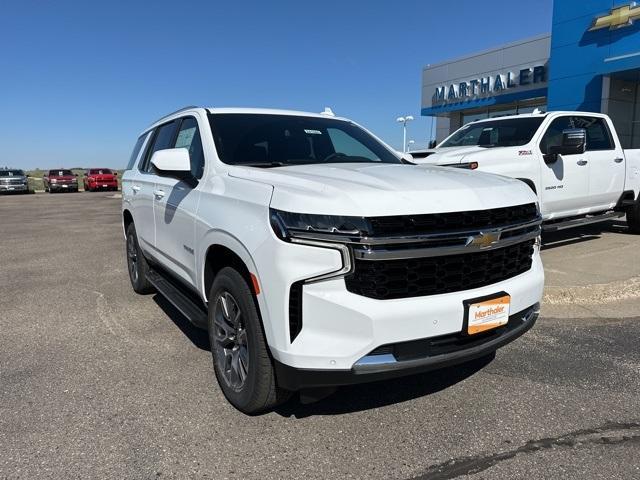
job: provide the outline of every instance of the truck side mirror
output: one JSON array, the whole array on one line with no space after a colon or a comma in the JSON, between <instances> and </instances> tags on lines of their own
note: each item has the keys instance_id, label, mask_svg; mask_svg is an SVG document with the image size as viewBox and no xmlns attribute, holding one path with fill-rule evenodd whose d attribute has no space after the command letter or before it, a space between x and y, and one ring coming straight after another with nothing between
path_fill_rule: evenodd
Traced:
<instances>
[{"instance_id":1,"label":"truck side mirror","mask_svg":"<svg viewBox=\"0 0 640 480\"><path fill-rule=\"evenodd\" d=\"M177 178L183 178L190 174L191 168L189 152L186 148L174 148L170 149L165 149L154 152L151 159L151 163L156 169L159 175L162 175Z\"/></svg>"},{"instance_id":2,"label":"truck side mirror","mask_svg":"<svg viewBox=\"0 0 640 480\"><path fill-rule=\"evenodd\" d=\"M553 164L557 160L559 155L572 155L585 153L586 149L586 130L581 128L574 129L565 129L562 133L562 140L561 145L550 146L547 154L544 155L544 161L548 164Z\"/></svg>"}]
</instances>

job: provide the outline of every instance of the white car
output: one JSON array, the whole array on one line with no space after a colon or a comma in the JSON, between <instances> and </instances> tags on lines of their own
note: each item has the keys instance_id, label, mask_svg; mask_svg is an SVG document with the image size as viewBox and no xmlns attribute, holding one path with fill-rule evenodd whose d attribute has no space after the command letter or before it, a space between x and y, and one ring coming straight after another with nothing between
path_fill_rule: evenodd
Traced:
<instances>
[{"instance_id":1,"label":"white car","mask_svg":"<svg viewBox=\"0 0 640 480\"><path fill-rule=\"evenodd\" d=\"M555 112L527 114L475 121L463 126L444 140L435 149L412 152L413 163L466 168L504 175L522 180L538 195L545 230L557 230L607 220L625 215L631 231L640 233L640 150L624 150L612 121L607 115L587 112L559 111Z\"/></svg>"},{"instance_id":2,"label":"white car","mask_svg":"<svg viewBox=\"0 0 640 480\"><path fill-rule=\"evenodd\" d=\"M168 115L142 132L122 179L122 210L130 280L136 293L158 291L196 325L209 330L215 372L222 391L233 405L245 413L261 412L288 398L292 391L302 391L305 400L320 396L334 386L407 375L486 356L526 332L537 318L543 287L543 271L539 254L540 216L532 190L517 180L450 169L404 165L392 149L352 121L327 115L278 110L193 108Z\"/></svg>"}]
</instances>

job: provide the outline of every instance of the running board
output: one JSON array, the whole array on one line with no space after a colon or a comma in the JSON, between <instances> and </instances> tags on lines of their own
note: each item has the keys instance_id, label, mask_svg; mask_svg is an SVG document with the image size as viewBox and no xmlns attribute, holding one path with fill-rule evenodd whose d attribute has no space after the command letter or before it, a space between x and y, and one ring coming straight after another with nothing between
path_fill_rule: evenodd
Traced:
<instances>
[{"instance_id":1,"label":"running board","mask_svg":"<svg viewBox=\"0 0 640 480\"><path fill-rule=\"evenodd\" d=\"M575 227L592 224L613 219L622 217L626 213L613 211L597 215L589 215L578 218L574 218L564 221L560 220L547 224L543 223L542 228L543 232L553 232Z\"/></svg>"},{"instance_id":2,"label":"running board","mask_svg":"<svg viewBox=\"0 0 640 480\"><path fill-rule=\"evenodd\" d=\"M207 312L203 309L203 305L199 305L197 301L188 294L173 281L156 270L151 268L147 274L147 279L157 290L162 295L193 324L197 327L206 329L208 324Z\"/></svg>"}]
</instances>

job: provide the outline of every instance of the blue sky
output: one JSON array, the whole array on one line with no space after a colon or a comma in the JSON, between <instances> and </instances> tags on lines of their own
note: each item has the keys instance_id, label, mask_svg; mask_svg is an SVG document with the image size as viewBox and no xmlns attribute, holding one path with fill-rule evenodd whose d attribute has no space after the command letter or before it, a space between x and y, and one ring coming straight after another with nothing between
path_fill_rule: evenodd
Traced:
<instances>
[{"instance_id":1,"label":"blue sky","mask_svg":"<svg viewBox=\"0 0 640 480\"><path fill-rule=\"evenodd\" d=\"M401 130L394 118L411 113L416 119L409 127L409 137L424 145L429 134L430 120L420 116L421 70L426 64L435 63L505 43L550 31L552 0L528 2L493 0L489 2L458 0L454 2L440 1L325 0L316 2L287 0L217 2L211 1L148 1L4 1L0 23L0 164L24 168L64 166L124 166L138 133L159 116L186 105L266 107L321 111L325 106L366 126L392 145L401 148Z\"/></svg>"}]
</instances>

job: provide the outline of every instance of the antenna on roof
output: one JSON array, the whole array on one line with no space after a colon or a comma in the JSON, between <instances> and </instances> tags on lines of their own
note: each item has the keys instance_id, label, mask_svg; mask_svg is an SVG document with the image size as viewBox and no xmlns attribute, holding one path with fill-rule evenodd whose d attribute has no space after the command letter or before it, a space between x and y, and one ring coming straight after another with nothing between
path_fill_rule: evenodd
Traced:
<instances>
[{"instance_id":1,"label":"antenna on roof","mask_svg":"<svg viewBox=\"0 0 640 480\"><path fill-rule=\"evenodd\" d=\"M542 112L539 108L535 108L532 113L533 114L541 114Z\"/></svg>"},{"instance_id":2,"label":"antenna on roof","mask_svg":"<svg viewBox=\"0 0 640 480\"><path fill-rule=\"evenodd\" d=\"M335 117L335 115L331 108L329 107L325 107L324 111L320 113L323 115L332 116L330 117Z\"/></svg>"}]
</instances>

